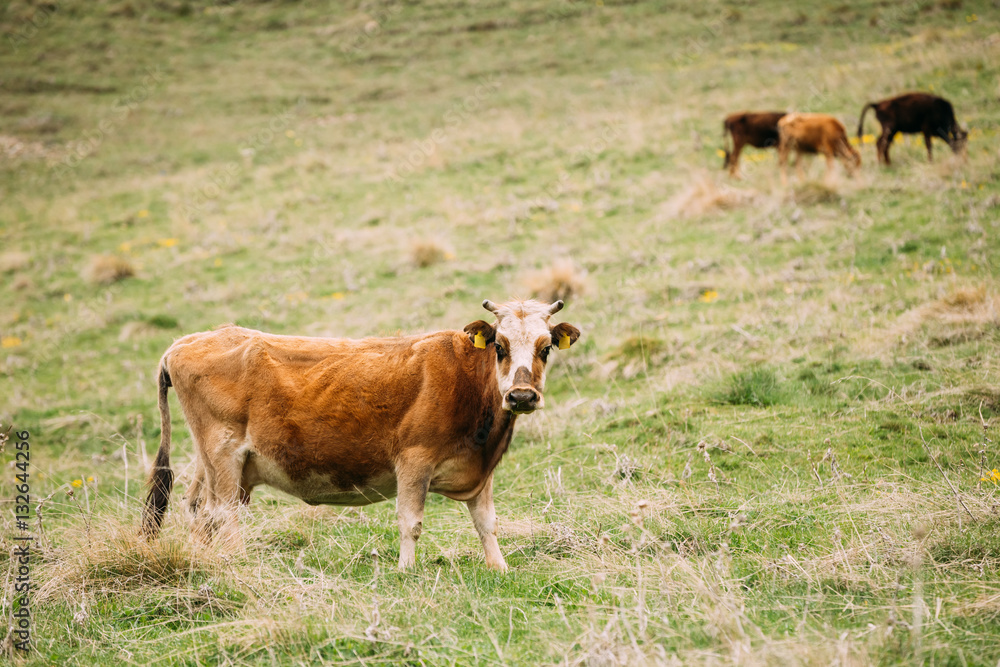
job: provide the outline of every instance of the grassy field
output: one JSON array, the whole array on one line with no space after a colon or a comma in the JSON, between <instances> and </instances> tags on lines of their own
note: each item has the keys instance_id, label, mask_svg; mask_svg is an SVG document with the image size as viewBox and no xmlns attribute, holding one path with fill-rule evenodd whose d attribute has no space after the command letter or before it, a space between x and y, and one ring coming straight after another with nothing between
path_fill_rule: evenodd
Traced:
<instances>
[{"instance_id":1,"label":"grassy field","mask_svg":"<svg viewBox=\"0 0 1000 667\"><path fill-rule=\"evenodd\" d=\"M1000 12L995 1L712 2L250 2L57 0L8 3L0 18L0 423L31 432L34 648L25 656L4 643L5 661L42 665L889 664L996 665L1000 660L1000 463L996 424L1000 407ZM488 571L465 507L437 496L429 500L415 571L400 574L394 502L363 508L313 508L275 492L258 492L243 517L246 553L193 544L174 502L161 541L147 546L136 534L145 473L159 436L154 374L160 353L178 336L229 321L277 333L361 337L457 328L486 315L479 302L514 295L566 298L562 319L584 331L580 343L554 360L544 413L523 418L495 478L501 541L511 572ZM866 137L860 175L826 180L820 159L803 181L781 188L774 153L747 149L740 182L721 172L721 118L733 110L782 108L833 113L854 132L862 104L914 88L949 97L971 135L966 160L936 142L934 163L911 137L893 148L894 168L880 169ZM14 439L2 453L3 624L14 610ZM182 493L192 443L174 400L174 459Z\"/></svg>"}]
</instances>

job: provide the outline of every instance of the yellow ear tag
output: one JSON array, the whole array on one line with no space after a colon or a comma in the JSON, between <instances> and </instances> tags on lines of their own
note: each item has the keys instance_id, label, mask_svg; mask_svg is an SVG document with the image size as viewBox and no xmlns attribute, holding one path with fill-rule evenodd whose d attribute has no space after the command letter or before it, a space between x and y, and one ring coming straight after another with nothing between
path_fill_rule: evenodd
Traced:
<instances>
[{"instance_id":1,"label":"yellow ear tag","mask_svg":"<svg viewBox=\"0 0 1000 667\"><path fill-rule=\"evenodd\" d=\"M561 350L568 349L571 344L571 340L569 334L562 336L559 342L558 348Z\"/></svg>"},{"instance_id":2,"label":"yellow ear tag","mask_svg":"<svg viewBox=\"0 0 1000 667\"><path fill-rule=\"evenodd\" d=\"M481 349L486 349L486 342L484 336L480 333L476 333L474 337L474 347Z\"/></svg>"}]
</instances>

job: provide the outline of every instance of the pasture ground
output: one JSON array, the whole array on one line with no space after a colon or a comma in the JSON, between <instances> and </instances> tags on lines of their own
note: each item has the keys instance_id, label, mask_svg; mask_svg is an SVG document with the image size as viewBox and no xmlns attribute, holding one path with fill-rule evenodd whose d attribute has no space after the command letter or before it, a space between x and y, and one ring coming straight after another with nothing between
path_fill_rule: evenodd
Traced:
<instances>
[{"instance_id":1,"label":"pasture ground","mask_svg":"<svg viewBox=\"0 0 1000 667\"><path fill-rule=\"evenodd\" d=\"M1000 403L1000 228L1000 16L995 2L575 2L277 3L68 1L51 3L12 2L2 14L0 145L0 421L30 431L36 538L33 652L3 659L31 665L868 664L996 665L1000 659L1000 504L996 421ZM246 552L198 547L172 511L162 540L147 547L136 536L144 471L158 440L154 374L158 357L175 337L230 321L279 333L360 336L457 328L483 316L479 301L534 293L566 296L563 318L584 330L580 344L555 356L544 413L524 418L495 480L507 574L488 571L464 507L432 496L414 572L396 573L397 537L393 502L362 508L312 508L272 492L258 492L243 519ZM780 188L774 153L747 149L742 182L724 179L719 155L722 116L733 110L784 108L834 113L853 131L863 103L914 88L950 97L971 135L966 161L936 142L934 164L910 138L894 147L894 168L880 169L866 140L860 176L826 181L817 163L806 181ZM10 441L1 478L5 624L12 610L15 472ZM190 461L192 444L173 398L176 471Z\"/></svg>"}]
</instances>

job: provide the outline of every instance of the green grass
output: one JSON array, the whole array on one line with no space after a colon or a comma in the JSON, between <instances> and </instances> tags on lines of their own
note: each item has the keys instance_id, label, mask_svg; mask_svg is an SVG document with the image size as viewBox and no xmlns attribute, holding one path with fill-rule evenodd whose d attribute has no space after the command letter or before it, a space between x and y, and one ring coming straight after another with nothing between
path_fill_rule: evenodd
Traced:
<instances>
[{"instance_id":1,"label":"green grass","mask_svg":"<svg viewBox=\"0 0 1000 667\"><path fill-rule=\"evenodd\" d=\"M126 1L10 4L0 13L0 235L0 423L32 432L31 494L43 500L34 575L34 651L18 663L45 665L578 664L998 664L1000 649L995 420L1000 407L998 289L998 18L990 2L791 4L767 0L700 5L672 2L227 3ZM246 549L194 545L173 503L162 542L146 546L136 535L144 474L159 435L154 376L158 358L175 337L230 321L278 333L356 337L460 327L484 316L480 301L569 288L564 318L584 331L578 345L554 356L544 413L523 419L495 480L506 574L487 571L467 511L453 500L430 498L414 572L395 572L398 544L393 502L362 508L311 508L273 491L258 492L241 519ZM967 160L958 160L939 142L929 165L921 141L896 144L891 169L879 169L870 143L858 177L825 179L821 163L810 166L806 182L780 187L774 152L745 150L742 181L727 181L717 154L722 116L738 109L786 108L833 113L853 132L862 104L913 88L948 96L971 135ZM174 459L182 492L192 442L174 401ZM135 275L96 281L98 256L119 257ZM1 555L11 574L14 518L4 512ZM0 499L15 499L15 468L2 467Z\"/></svg>"}]
</instances>

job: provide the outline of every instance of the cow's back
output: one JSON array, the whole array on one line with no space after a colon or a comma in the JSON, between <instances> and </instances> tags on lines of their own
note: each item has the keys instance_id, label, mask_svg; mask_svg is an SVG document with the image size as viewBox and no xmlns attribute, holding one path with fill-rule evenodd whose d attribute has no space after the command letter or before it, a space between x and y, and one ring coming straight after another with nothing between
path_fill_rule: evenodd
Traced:
<instances>
[{"instance_id":1,"label":"cow's back","mask_svg":"<svg viewBox=\"0 0 1000 667\"><path fill-rule=\"evenodd\" d=\"M780 119L784 116L786 112L739 112L728 115L725 120L725 126L735 139L739 136L739 141L746 143L758 148L764 148L776 145L778 141L778 132L777 125Z\"/></svg>"},{"instance_id":2,"label":"cow's back","mask_svg":"<svg viewBox=\"0 0 1000 667\"><path fill-rule=\"evenodd\" d=\"M876 114L880 122L884 124L888 121L896 131L907 133L915 133L924 131L925 125L950 128L955 122L953 108L950 102L940 97L926 93L907 93L881 102L876 107Z\"/></svg>"},{"instance_id":3,"label":"cow's back","mask_svg":"<svg viewBox=\"0 0 1000 667\"><path fill-rule=\"evenodd\" d=\"M826 152L847 141L845 127L839 120L831 116L824 114L791 113L782 118L778 124L780 133L793 145L801 151L808 152Z\"/></svg>"}]
</instances>

